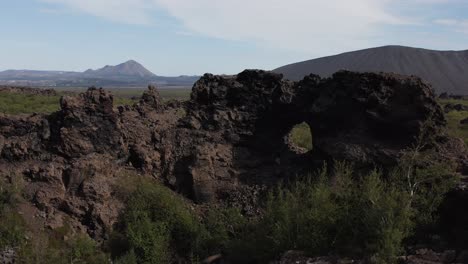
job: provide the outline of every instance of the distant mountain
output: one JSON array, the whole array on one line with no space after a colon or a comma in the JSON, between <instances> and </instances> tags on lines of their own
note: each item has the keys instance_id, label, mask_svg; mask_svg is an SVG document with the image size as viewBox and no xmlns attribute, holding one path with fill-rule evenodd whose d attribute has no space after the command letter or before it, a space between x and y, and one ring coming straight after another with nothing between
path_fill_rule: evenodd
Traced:
<instances>
[{"instance_id":1,"label":"distant mountain","mask_svg":"<svg viewBox=\"0 0 468 264\"><path fill-rule=\"evenodd\" d=\"M90 69L83 72L59 71L45 71L23 70L9 70L0 72L0 84L19 85L48 86L80 86L127 87L138 87L145 86L149 84L154 84L164 86L192 86L199 78L199 76L180 76L172 77L158 76L148 70L141 64L133 60L132 60L113 66L108 65L102 68L95 70Z\"/></svg>"},{"instance_id":2,"label":"distant mountain","mask_svg":"<svg viewBox=\"0 0 468 264\"><path fill-rule=\"evenodd\" d=\"M347 70L363 72L391 72L408 75L416 75L431 83L437 92L447 92L455 94L468 94L468 50L462 51L440 51L406 47L400 46L386 46L350 52L341 54L292 64L281 67L274 70L276 72L283 73L287 79L298 80L311 73L319 75L323 77L327 77L340 70Z\"/></svg>"},{"instance_id":3,"label":"distant mountain","mask_svg":"<svg viewBox=\"0 0 468 264\"><path fill-rule=\"evenodd\" d=\"M108 65L100 69L94 70L88 70L83 73L86 76L96 77L100 77L104 78L106 77L125 76L129 76L143 78L151 78L157 76L151 72L139 63L133 60L129 60L129 61L119 64L115 66L110 66Z\"/></svg>"}]
</instances>

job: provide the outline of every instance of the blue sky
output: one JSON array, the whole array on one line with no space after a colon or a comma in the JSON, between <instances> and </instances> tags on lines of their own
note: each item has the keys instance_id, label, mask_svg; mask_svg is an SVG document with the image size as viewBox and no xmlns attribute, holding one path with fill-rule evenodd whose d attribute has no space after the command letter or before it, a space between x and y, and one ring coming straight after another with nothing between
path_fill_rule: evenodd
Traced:
<instances>
[{"instance_id":1,"label":"blue sky","mask_svg":"<svg viewBox=\"0 0 468 264\"><path fill-rule=\"evenodd\" d=\"M393 44L444 50L468 50L468 0L275 0L22 0L0 1L0 70L13 69L69 70L78 71L121 63L130 59L137 60L157 75L201 74L207 72L218 74L234 74L246 68L274 69L285 64L365 48Z\"/></svg>"}]
</instances>

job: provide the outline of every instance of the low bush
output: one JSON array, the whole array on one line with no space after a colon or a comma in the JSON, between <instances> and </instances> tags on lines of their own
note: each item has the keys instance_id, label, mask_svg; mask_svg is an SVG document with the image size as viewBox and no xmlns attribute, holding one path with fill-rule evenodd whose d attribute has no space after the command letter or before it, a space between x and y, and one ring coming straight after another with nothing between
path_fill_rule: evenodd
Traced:
<instances>
[{"instance_id":1,"label":"low bush","mask_svg":"<svg viewBox=\"0 0 468 264\"><path fill-rule=\"evenodd\" d=\"M364 176L358 180L351 179L351 169L344 165L337 166L332 178L328 178L328 174L325 169L315 177L306 177L287 186L282 186L268 196L264 216L250 227L251 231L233 246L232 256L250 256L246 259L237 259L236 262L265 263L288 250L302 250L311 255L324 255L333 254L357 257L365 257L369 256L382 261L389 261L400 253L402 248L402 241L409 233L411 225L409 208L401 204L407 204L408 196L381 178L381 174L376 171Z\"/></svg>"},{"instance_id":2,"label":"low bush","mask_svg":"<svg viewBox=\"0 0 468 264\"><path fill-rule=\"evenodd\" d=\"M135 185L128 184L130 177L118 196L126 197L127 209L122 218L121 227L111 240L111 250L117 263L166 263L180 258L195 264L207 256L223 253L233 263L267 263L288 250L301 250L313 256L324 255L334 255L365 259L374 263L393 263L399 255L403 253L405 242L433 224L438 217L435 213L444 195L456 181L449 166L437 164L422 166L418 162L426 163L420 156L407 159L405 155L400 165L390 173L382 174L378 169L362 174L355 172L351 166L337 161L333 171L322 170L315 174L300 178L291 183L280 185L269 193L265 200L264 213L258 218L248 219L241 214L239 210L231 208L213 208L204 213L201 219L190 209L185 201L165 187L139 177L134 179Z\"/></svg>"},{"instance_id":3,"label":"low bush","mask_svg":"<svg viewBox=\"0 0 468 264\"><path fill-rule=\"evenodd\" d=\"M293 128L290 133L291 141L297 146L305 149L310 151L313 147L312 140L312 136L311 129L308 124L304 122L293 127Z\"/></svg>"},{"instance_id":4,"label":"low bush","mask_svg":"<svg viewBox=\"0 0 468 264\"><path fill-rule=\"evenodd\" d=\"M199 245L201 230L198 220L186 205L183 200L167 188L155 183L145 182L141 182L136 190L131 193L131 195L127 201L126 210L122 218L122 227L120 231L123 234L114 234L114 239L111 243L111 248L115 248L117 244L123 247L126 254L122 257L126 259L131 259L134 253L139 263L168 263L172 259L178 257L188 259L194 258ZM114 249L113 255L119 259L120 257Z\"/></svg>"},{"instance_id":5,"label":"low bush","mask_svg":"<svg viewBox=\"0 0 468 264\"><path fill-rule=\"evenodd\" d=\"M227 252L232 245L233 241L241 239L242 235L249 223L247 218L242 215L240 210L236 208L226 208L220 207L210 209L204 216L201 229L202 231L200 247L198 254L199 256L206 257Z\"/></svg>"},{"instance_id":6,"label":"low bush","mask_svg":"<svg viewBox=\"0 0 468 264\"><path fill-rule=\"evenodd\" d=\"M10 183L6 183L2 181L4 179L0 179L0 250L10 246L12 248L20 246L25 242L25 224L23 218L17 213L15 209L19 198L19 190L17 186Z\"/></svg>"},{"instance_id":7,"label":"low bush","mask_svg":"<svg viewBox=\"0 0 468 264\"><path fill-rule=\"evenodd\" d=\"M8 247L11 248L15 248L21 246L25 243L25 232L26 230L24 221L22 217L18 213L11 210L5 210L0 217L0 251Z\"/></svg>"},{"instance_id":8,"label":"low bush","mask_svg":"<svg viewBox=\"0 0 468 264\"><path fill-rule=\"evenodd\" d=\"M214 207L208 210L203 214L198 214L190 208L189 204L169 189L153 181L144 179L140 176L127 172L120 175L121 181L117 186L117 196L126 203L126 209L116 231L112 235L108 247L116 263L169 263L179 258L192 263L198 263L206 257L224 252L231 246L231 242L235 239L239 239L247 223L246 218L235 208Z\"/></svg>"},{"instance_id":9,"label":"low bush","mask_svg":"<svg viewBox=\"0 0 468 264\"><path fill-rule=\"evenodd\" d=\"M18 263L25 263L46 264L50 263L59 264L67 264L71 263L82 264L97 264L110 263L109 258L106 254L102 252L98 244L86 235L75 235L65 240L62 238L56 238L56 234L53 230L49 232L37 233L28 244L23 246L18 253Z\"/></svg>"}]
</instances>

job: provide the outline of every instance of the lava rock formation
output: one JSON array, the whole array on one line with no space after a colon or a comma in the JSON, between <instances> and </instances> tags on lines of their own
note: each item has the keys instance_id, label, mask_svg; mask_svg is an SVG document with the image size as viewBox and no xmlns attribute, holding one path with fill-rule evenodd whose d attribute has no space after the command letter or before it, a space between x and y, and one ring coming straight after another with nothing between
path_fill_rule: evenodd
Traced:
<instances>
[{"instance_id":1,"label":"lava rock formation","mask_svg":"<svg viewBox=\"0 0 468 264\"><path fill-rule=\"evenodd\" d=\"M154 87L150 87L139 103L114 109L112 94L102 89L91 88L78 97L65 96L60 101L61 110L50 115L8 116L0 114L0 172L6 178L19 177L24 180L25 190L35 217L40 216L46 226L53 228L60 227L66 219L75 230L85 231L95 238L105 238L124 206L115 196L113 187L119 176L119 172L130 167L142 174L157 179L197 203L224 201L252 209L258 190L282 180L320 168L324 161L347 160L360 167L387 166L395 165L403 150L413 145L418 136L429 134L437 139L435 145L429 146L440 153L438 158L457 163L461 169L466 156L463 141L446 136L444 112L436 101L431 87L418 78L390 74L356 73L343 71L325 79L311 75L298 82L287 81L279 74L257 70L247 70L235 76L217 76L206 74L195 84L189 101L164 103ZM293 126L303 122L309 125L313 134L313 150L306 153L297 150L287 138Z\"/></svg>"}]
</instances>

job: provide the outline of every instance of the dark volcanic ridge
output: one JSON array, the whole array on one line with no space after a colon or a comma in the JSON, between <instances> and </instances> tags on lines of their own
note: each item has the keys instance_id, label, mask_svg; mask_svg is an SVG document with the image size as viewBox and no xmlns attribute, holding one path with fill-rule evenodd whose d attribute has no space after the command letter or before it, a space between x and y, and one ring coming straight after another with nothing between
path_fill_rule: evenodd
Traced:
<instances>
[{"instance_id":1,"label":"dark volcanic ridge","mask_svg":"<svg viewBox=\"0 0 468 264\"><path fill-rule=\"evenodd\" d=\"M430 83L438 93L446 92L454 94L468 94L468 50L462 51L440 51L400 46L385 46L383 47L373 48L345 53L333 56L326 57L295 63L278 68L273 71L284 74L286 78L297 81L312 73L324 77L328 77L340 70L347 70L361 72L390 72L407 75L415 75Z\"/></svg>"}]
</instances>

